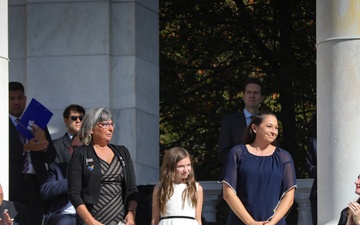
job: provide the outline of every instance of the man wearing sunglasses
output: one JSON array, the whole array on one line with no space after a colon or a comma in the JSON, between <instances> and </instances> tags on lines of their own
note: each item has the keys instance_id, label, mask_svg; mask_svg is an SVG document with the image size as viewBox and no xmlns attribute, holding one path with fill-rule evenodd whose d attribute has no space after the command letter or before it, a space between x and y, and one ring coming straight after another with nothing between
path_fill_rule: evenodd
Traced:
<instances>
[{"instance_id":1,"label":"man wearing sunglasses","mask_svg":"<svg viewBox=\"0 0 360 225\"><path fill-rule=\"evenodd\" d=\"M68 162L71 156L73 149L71 146L71 141L73 137L77 133L81 126L81 122L83 117L85 114L85 110L82 106L75 104L71 104L64 109L63 116L64 122L67 129L67 131L63 136L58 139L54 140L53 143L55 147L57 153L56 154L55 162L57 163Z\"/></svg>"}]
</instances>

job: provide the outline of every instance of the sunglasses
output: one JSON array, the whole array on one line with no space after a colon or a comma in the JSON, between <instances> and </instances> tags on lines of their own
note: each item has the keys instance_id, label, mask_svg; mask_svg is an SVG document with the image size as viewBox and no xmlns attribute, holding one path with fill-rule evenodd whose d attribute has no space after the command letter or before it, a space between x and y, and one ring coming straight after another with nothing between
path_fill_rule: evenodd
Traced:
<instances>
[{"instance_id":1,"label":"sunglasses","mask_svg":"<svg viewBox=\"0 0 360 225\"><path fill-rule=\"evenodd\" d=\"M84 116L82 115L79 116L73 116L69 117L71 120L76 121L78 118L81 122Z\"/></svg>"}]
</instances>

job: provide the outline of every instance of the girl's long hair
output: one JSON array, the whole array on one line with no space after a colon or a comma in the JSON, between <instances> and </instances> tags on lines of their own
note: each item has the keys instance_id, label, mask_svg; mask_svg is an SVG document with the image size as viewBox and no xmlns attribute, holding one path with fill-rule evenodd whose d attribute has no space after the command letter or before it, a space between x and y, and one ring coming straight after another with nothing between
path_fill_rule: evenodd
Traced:
<instances>
[{"instance_id":1,"label":"girl's long hair","mask_svg":"<svg viewBox=\"0 0 360 225\"><path fill-rule=\"evenodd\" d=\"M167 202L174 193L174 183L176 168L176 164L183 159L189 157L192 165L192 160L190 155L186 149L179 147L174 147L167 151L166 152L163 158L163 163L161 167L159 187L157 194L158 203L161 214L166 212L165 206ZM195 207L197 202L197 193L196 182L194 174L193 167L186 181L187 186L182 194L182 204L184 208L185 199L189 199L192 207Z\"/></svg>"}]
</instances>

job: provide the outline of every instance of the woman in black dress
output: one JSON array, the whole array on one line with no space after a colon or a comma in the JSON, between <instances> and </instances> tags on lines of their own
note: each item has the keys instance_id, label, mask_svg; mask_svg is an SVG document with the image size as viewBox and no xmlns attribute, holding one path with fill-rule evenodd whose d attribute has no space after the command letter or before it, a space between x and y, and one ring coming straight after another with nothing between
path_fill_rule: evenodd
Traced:
<instances>
[{"instance_id":1,"label":"woman in black dress","mask_svg":"<svg viewBox=\"0 0 360 225\"><path fill-rule=\"evenodd\" d=\"M135 215L137 204L138 193L132 161L128 150L123 146L110 144L111 139L114 131L114 124L111 114L107 109L101 108L93 108L85 116L78 134L81 141L84 145L76 148L71 157L68 168L69 197L77 212L77 224L89 224L93 225L104 224L108 225L117 224L122 221L127 225L131 225L135 224Z\"/></svg>"}]
</instances>

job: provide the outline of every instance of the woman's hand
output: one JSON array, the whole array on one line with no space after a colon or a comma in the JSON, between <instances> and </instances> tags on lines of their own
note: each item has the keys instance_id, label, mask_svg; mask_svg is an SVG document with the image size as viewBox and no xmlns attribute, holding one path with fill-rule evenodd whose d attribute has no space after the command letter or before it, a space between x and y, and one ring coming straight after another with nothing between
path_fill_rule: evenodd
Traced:
<instances>
[{"instance_id":1,"label":"woman's hand","mask_svg":"<svg viewBox=\"0 0 360 225\"><path fill-rule=\"evenodd\" d=\"M0 225L13 225L13 221L11 220L10 215L9 215L7 210L4 210L3 215L4 221L2 221L1 217L0 220Z\"/></svg>"},{"instance_id":2,"label":"woman's hand","mask_svg":"<svg viewBox=\"0 0 360 225\"><path fill-rule=\"evenodd\" d=\"M356 202L350 202L348 205L350 210L353 215L353 219L356 224L359 225L360 225L360 204Z\"/></svg>"},{"instance_id":3,"label":"woman's hand","mask_svg":"<svg viewBox=\"0 0 360 225\"><path fill-rule=\"evenodd\" d=\"M135 216L133 211L129 211L125 218L126 224L127 225L135 225Z\"/></svg>"},{"instance_id":4,"label":"woman's hand","mask_svg":"<svg viewBox=\"0 0 360 225\"><path fill-rule=\"evenodd\" d=\"M89 225L105 225L96 220L93 221L92 221L88 223L85 224Z\"/></svg>"},{"instance_id":5,"label":"woman's hand","mask_svg":"<svg viewBox=\"0 0 360 225\"><path fill-rule=\"evenodd\" d=\"M266 223L270 221L255 221L249 225L266 225L264 224L269 225ZM272 223L271 225L273 225Z\"/></svg>"},{"instance_id":6,"label":"woman's hand","mask_svg":"<svg viewBox=\"0 0 360 225\"><path fill-rule=\"evenodd\" d=\"M266 221L262 224L265 225L276 225L274 222L270 221Z\"/></svg>"}]
</instances>

